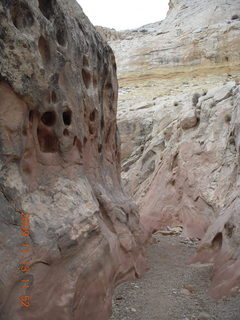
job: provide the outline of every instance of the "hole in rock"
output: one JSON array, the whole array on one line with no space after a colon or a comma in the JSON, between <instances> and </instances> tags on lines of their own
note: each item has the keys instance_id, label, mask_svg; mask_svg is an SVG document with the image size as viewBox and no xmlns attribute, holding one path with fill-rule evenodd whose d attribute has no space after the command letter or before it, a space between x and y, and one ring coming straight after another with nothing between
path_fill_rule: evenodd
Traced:
<instances>
[{"instance_id":1,"label":"hole in rock","mask_svg":"<svg viewBox=\"0 0 240 320\"><path fill-rule=\"evenodd\" d=\"M103 131L105 124L104 123L104 119L102 115L101 122L101 128Z\"/></svg>"},{"instance_id":2,"label":"hole in rock","mask_svg":"<svg viewBox=\"0 0 240 320\"><path fill-rule=\"evenodd\" d=\"M101 153L102 151L102 144L98 144L98 153Z\"/></svg>"},{"instance_id":3,"label":"hole in rock","mask_svg":"<svg viewBox=\"0 0 240 320\"><path fill-rule=\"evenodd\" d=\"M44 63L48 63L50 59L50 48L47 41L46 40L42 35L39 39L38 44L39 51L41 55L42 59Z\"/></svg>"},{"instance_id":4,"label":"hole in rock","mask_svg":"<svg viewBox=\"0 0 240 320\"><path fill-rule=\"evenodd\" d=\"M110 91L113 90L112 83L110 82L108 82L105 87L105 89Z\"/></svg>"},{"instance_id":5,"label":"hole in rock","mask_svg":"<svg viewBox=\"0 0 240 320\"><path fill-rule=\"evenodd\" d=\"M63 134L65 136L69 136L69 132L68 129L64 129Z\"/></svg>"},{"instance_id":6,"label":"hole in rock","mask_svg":"<svg viewBox=\"0 0 240 320\"><path fill-rule=\"evenodd\" d=\"M78 21L78 26L80 30L81 30L84 35L85 33L85 27L79 22Z\"/></svg>"},{"instance_id":7,"label":"hole in rock","mask_svg":"<svg viewBox=\"0 0 240 320\"><path fill-rule=\"evenodd\" d=\"M50 126L54 125L54 124L56 120L56 116L54 111L48 111L46 112L42 115L41 120L46 126Z\"/></svg>"},{"instance_id":8,"label":"hole in rock","mask_svg":"<svg viewBox=\"0 0 240 320\"><path fill-rule=\"evenodd\" d=\"M96 115L96 110L95 110L91 112L90 115L90 121L95 121Z\"/></svg>"},{"instance_id":9,"label":"hole in rock","mask_svg":"<svg viewBox=\"0 0 240 320\"><path fill-rule=\"evenodd\" d=\"M91 125L89 125L89 132L92 136L94 133L94 127Z\"/></svg>"},{"instance_id":10,"label":"hole in rock","mask_svg":"<svg viewBox=\"0 0 240 320\"><path fill-rule=\"evenodd\" d=\"M86 88L88 89L90 85L91 80L91 76L89 72L85 69L82 69L82 77Z\"/></svg>"},{"instance_id":11,"label":"hole in rock","mask_svg":"<svg viewBox=\"0 0 240 320\"><path fill-rule=\"evenodd\" d=\"M47 153L54 153L58 151L59 149L59 145L58 140L55 134L47 129L42 128L38 128L37 132L40 149L42 152Z\"/></svg>"},{"instance_id":12,"label":"hole in rock","mask_svg":"<svg viewBox=\"0 0 240 320\"><path fill-rule=\"evenodd\" d=\"M32 122L33 122L33 118L34 114L33 110L30 110L29 113L29 121Z\"/></svg>"},{"instance_id":13,"label":"hole in rock","mask_svg":"<svg viewBox=\"0 0 240 320\"><path fill-rule=\"evenodd\" d=\"M215 249L220 249L222 246L223 238L222 233L217 233L213 240L212 241L212 248Z\"/></svg>"},{"instance_id":14,"label":"hole in rock","mask_svg":"<svg viewBox=\"0 0 240 320\"><path fill-rule=\"evenodd\" d=\"M63 121L65 125L69 126L71 124L72 116L72 111L70 110L66 110L68 111L64 111L63 114Z\"/></svg>"},{"instance_id":15,"label":"hole in rock","mask_svg":"<svg viewBox=\"0 0 240 320\"><path fill-rule=\"evenodd\" d=\"M18 29L28 28L32 26L34 23L34 17L27 3L19 1L17 3L16 1L11 10L11 15L14 26Z\"/></svg>"},{"instance_id":16,"label":"hole in rock","mask_svg":"<svg viewBox=\"0 0 240 320\"><path fill-rule=\"evenodd\" d=\"M54 11L54 7L56 3L56 1L54 0L40 0L38 1L39 5L39 8L43 15L48 19L50 19L52 15L53 17Z\"/></svg>"},{"instance_id":17,"label":"hole in rock","mask_svg":"<svg viewBox=\"0 0 240 320\"><path fill-rule=\"evenodd\" d=\"M57 97L55 91L52 91L51 98L52 102L55 103L57 102Z\"/></svg>"},{"instance_id":18,"label":"hole in rock","mask_svg":"<svg viewBox=\"0 0 240 320\"><path fill-rule=\"evenodd\" d=\"M87 143L87 138L85 136L83 141L84 145Z\"/></svg>"}]
</instances>

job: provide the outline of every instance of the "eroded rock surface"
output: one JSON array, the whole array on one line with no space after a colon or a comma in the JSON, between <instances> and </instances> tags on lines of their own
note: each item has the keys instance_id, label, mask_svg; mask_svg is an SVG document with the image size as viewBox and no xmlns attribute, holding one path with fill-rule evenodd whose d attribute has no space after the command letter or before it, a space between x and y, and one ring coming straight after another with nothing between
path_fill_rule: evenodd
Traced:
<instances>
[{"instance_id":1,"label":"eroded rock surface","mask_svg":"<svg viewBox=\"0 0 240 320\"><path fill-rule=\"evenodd\" d=\"M26 1L22 0L10 0L0 2L1 33L0 38L0 148L1 182L0 203L1 270L0 275L0 320L45 319L68 320L72 319L93 320L107 319L111 312L111 300L113 289L120 282L140 275L144 267L141 244L138 212L134 203L123 192L120 179L119 137L116 124L117 92L116 66L113 52L96 31L75 1L51 0ZM29 253L22 254L21 212L30 214ZM23 308L20 303L20 296L30 296L31 304L30 308ZM20 270L20 264L26 260L31 269L25 273ZM22 279L29 279L29 288L21 288Z\"/></svg>"},{"instance_id":2,"label":"eroded rock surface","mask_svg":"<svg viewBox=\"0 0 240 320\"><path fill-rule=\"evenodd\" d=\"M172 0L166 20L121 33L122 40L110 41L117 59L120 88L118 116L119 129L122 140L122 173L125 189L135 197L140 207L141 219L147 234L171 226L182 225L185 236L203 238L196 261L210 259L216 265L211 295L218 296L237 291L240 284L238 268L239 258L239 220L237 212L239 191L239 161L238 138L239 116L238 117L239 95L240 5L239 1L229 0L208 1ZM225 231L225 224L231 219L232 233ZM213 252L212 246L217 247L218 255ZM222 240L216 245L215 237ZM211 249L202 250L206 247Z\"/></svg>"}]
</instances>

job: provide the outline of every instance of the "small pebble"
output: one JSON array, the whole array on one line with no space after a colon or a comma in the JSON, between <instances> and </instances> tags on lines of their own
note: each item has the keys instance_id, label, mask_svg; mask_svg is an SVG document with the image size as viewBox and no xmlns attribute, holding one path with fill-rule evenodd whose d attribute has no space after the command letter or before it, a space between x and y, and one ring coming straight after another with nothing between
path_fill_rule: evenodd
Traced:
<instances>
[{"instance_id":1,"label":"small pebble","mask_svg":"<svg viewBox=\"0 0 240 320\"><path fill-rule=\"evenodd\" d=\"M198 320L210 320L210 315L209 314L205 312L201 312L198 317Z\"/></svg>"},{"instance_id":2,"label":"small pebble","mask_svg":"<svg viewBox=\"0 0 240 320\"><path fill-rule=\"evenodd\" d=\"M191 292L187 289L183 288L182 290L181 288L181 294L183 294L187 296L190 296L191 294Z\"/></svg>"}]
</instances>

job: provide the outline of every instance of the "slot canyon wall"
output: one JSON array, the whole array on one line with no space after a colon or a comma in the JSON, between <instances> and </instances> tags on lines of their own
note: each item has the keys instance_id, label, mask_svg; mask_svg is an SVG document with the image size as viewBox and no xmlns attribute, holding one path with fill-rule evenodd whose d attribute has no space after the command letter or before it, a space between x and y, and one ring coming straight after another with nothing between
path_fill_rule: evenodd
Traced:
<instances>
[{"instance_id":1,"label":"slot canyon wall","mask_svg":"<svg viewBox=\"0 0 240 320\"><path fill-rule=\"evenodd\" d=\"M240 2L234 0L202 1L182 0L169 2L169 10L165 20L144 26L138 29L110 34L111 30L101 31L108 40L116 56L120 89L119 94L118 122L122 144L122 175L125 188L129 194L134 196L140 208L141 221L145 228L146 236L160 229L181 225L185 236L203 239L192 262L214 262L214 275L210 292L212 296L217 297L232 293L238 292L240 283L240 230L239 197L239 144L240 66Z\"/></svg>"},{"instance_id":2,"label":"slot canyon wall","mask_svg":"<svg viewBox=\"0 0 240 320\"><path fill-rule=\"evenodd\" d=\"M1 169L0 180L0 255L1 259L0 276L0 320L45 319L70 320L74 319L95 320L107 319L111 313L111 300L114 287L123 281L139 277L144 269L144 261L138 211L133 201L122 191L120 175L119 137L116 122L118 87L114 54L108 45L96 31L76 1L52 0L2 0L0 4L0 162ZM30 308L23 307L20 302L22 296L30 297ZM29 244L28 252L22 253L22 244ZM28 281L28 288L22 288L22 281Z\"/></svg>"}]
</instances>

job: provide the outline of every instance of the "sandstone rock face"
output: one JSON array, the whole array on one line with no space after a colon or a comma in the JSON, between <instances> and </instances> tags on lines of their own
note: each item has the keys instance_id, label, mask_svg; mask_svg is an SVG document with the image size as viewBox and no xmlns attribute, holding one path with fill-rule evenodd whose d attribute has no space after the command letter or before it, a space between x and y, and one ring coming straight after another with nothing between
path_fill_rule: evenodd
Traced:
<instances>
[{"instance_id":1,"label":"sandstone rock face","mask_svg":"<svg viewBox=\"0 0 240 320\"><path fill-rule=\"evenodd\" d=\"M96 29L106 41L115 40L121 39L121 33L115 30L116 29L105 28L107 27L96 26Z\"/></svg>"},{"instance_id":2,"label":"sandstone rock face","mask_svg":"<svg viewBox=\"0 0 240 320\"><path fill-rule=\"evenodd\" d=\"M141 220L147 234L171 226L183 225L185 236L203 239L197 255L193 261L204 261L208 259L215 264L215 274L210 292L214 296L229 294L233 288L235 292L240 285L238 268L239 260L239 214L237 214L239 186L238 113L239 104L240 20L233 18L234 14L240 16L240 2L232 0L205 1L171 0L169 4L170 8L166 20L122 33L123 40L110 41L117 59L120 88L118 116L118 120L122 144L122 175L127 193L134 195L140 207Z\"/></svg>"},{"instance_id":3,"label":"sandstone rock face","mask_svg":"<svg viewBox=\"0 0 240 320\"><path fill-rule=\"evenodd\" d=\"M96 31L75 1L51 0L12 0L0 2L1 35L0 40L0 148L1 184L0 201L1 205L0 216L1 261L0 284L0 320L54 319L63 320L71 319L94 320L107 319L111 312L111 298L114 286L123 281L140 275L144 267L141 245L141 232L136 206L123 192L120 179L119 137L116 124L117 92L116 66L113 52ZM21 306L20 300L21 296L30 297L31 304L29 308ZM22 252L23 244L29 245L27 252ZM29 282L23 289L21 280Z\"/></svg>"},{"instance_id":4,"label":"sandstone rock face","mask_svg":"<svg viewBox=\"0 0 240 320\"><path fill-rule=\"evenodd\" d=\"M139 71L139 76L153 78L153 76L157 79L162 76L171 75L171 72L185 72L189 70L189 66L194 66L201 65L201 71L213 64L219 64L222 68L230 67L237 64L240 58L239 53L239 42L238 38L240 26L240 19L232 19L236 13L240 18L240 6L239 1L231 0L214 0L210 1L206 0L197 1L187 0L171 1L172 5L165 20L144 26L138 29L122 33L123 41L115 41L110 43L116 53L118 66L120 73L120 78L127 78L129 83L134 78ZM174 65L174 70L169 69L169 71L161 68Z\"/></svg>"}]
</instances>

